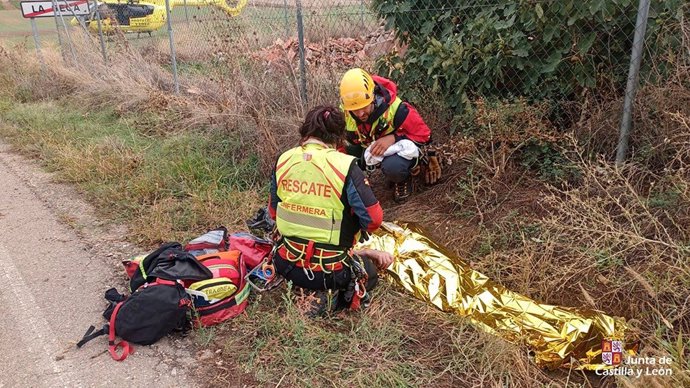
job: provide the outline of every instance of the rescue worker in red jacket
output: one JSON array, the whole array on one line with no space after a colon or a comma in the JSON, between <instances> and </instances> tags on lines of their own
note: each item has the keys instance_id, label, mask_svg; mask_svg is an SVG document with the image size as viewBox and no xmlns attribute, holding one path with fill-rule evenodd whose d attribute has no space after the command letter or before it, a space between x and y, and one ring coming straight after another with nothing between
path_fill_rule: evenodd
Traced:
<instances>
[{"instance_id":1,"label":"rescue worker in red jacket","mask_svg":"<svg viewBox=\"0 0 690 388\"><path fill-rule=\"evenodd\" d=\"M389 148L402 140L412 141L411 147L422 147L431 141L431 131L414 107L407 102L402 101L397 92L397 85L392 81L376 75L372 75L360 68L347 70L340 82L341 107L345 111L346 121L347 141L346 152L360 159L360 167L364 168L363 153L369 146L371 155L384 159L379 163L383 173L388 181L394 183L394 198L396 202L404 201L411 193L411 171L418 171L420 157L405 158L399 154L384 155ZM441 169L435 154L430 153L424 157L425 179L427 184L436 183L440 177Z\"/></svg>"},{"instance_id":2,"label":"rescue worker in red jacket","mask_svg":"<svg viewBox=\"0 0 690 388\"><path fill-rule=\"evenodd\" d=\"M393 259L390 254L374 250L352 251L362 232L373 232L382 224L383 212L355 158L335 150L343 142L345 131L345 120L342 112L337 107L317 106L310 111L300 129L300 145L287 151L278 158L270 185L269 213L276 222L277 229L281 236L273 261L276 271L297 286L314 290L337 290L337 303L340 308L348 306L356 308L358 303L368 301L368 292L377 284L377 269L383 269L389 266Z\"/></svg>"}]
</instances>

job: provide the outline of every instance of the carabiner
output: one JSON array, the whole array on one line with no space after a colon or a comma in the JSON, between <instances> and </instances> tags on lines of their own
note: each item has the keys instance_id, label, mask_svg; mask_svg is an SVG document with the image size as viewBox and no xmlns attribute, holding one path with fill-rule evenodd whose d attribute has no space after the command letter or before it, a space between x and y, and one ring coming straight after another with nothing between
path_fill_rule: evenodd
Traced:
<instances>
[{"instance_id":1,"label":"carabiner","mask_svg":"<svg viewBox=\"0 0 690 388\"><path fill-rule=\"evenodd\" d=\"M363 282L359 281L356 284L355 288L355 292L356 292L358 297L363 299L367 292Z\"/></svg>"},{"instance_id":2,"label":"carabiner","mask_svg":"<svg viewBox=\"0 0 690 388\"><path fill-rule=\"evenodd\" d=\"M311 281L314 280L315 276L313 270L310 268L303 267L303 270L304 272L307 277L307 279Z\"/></svg>"}]
</instances>

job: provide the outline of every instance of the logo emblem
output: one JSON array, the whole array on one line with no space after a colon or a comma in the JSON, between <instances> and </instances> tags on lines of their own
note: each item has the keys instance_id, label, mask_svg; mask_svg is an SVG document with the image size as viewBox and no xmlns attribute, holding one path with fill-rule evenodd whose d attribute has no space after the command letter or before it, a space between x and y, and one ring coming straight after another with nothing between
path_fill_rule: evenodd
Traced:
<instances>
[{"instance_id":1,"label":"logo emblem","mask_svg":"<svg viewBox=\"0 0 690 388\"><path fill-rule=\"evenodd\" d=\"M602 350L602 360L605 365L615 366L622 363L623 349L623 345L622 341L618 340L604 339L601 346Z\"/></svg>"},{"instance_id":2,"label":"logo emblem","mask_svg":"<svg viewBox=\"0 0 690 388\"><path fill-rule=\"evenodd\" d=\"M303 156L303 160L308 161L310 161L312 158L312 154L306 153L304 153Z\"/></svg>"}]
</instances>

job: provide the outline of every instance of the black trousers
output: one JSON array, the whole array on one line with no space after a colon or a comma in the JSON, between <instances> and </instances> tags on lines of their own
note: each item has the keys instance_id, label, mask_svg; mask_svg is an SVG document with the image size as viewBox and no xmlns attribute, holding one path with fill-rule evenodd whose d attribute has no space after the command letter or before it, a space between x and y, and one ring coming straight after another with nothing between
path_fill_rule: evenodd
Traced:
<instances>
[{"instance_id":1,"label":"black trousers","mask_svg":"<svg viewBox=\"0 0 690 388\"><path fill-rule=\"evenodd\" d=\"M313 272L313 278L311 281L303 269L298 267L293 263L283 258L276 252L273 259L273 264L277 272L296 286L311 290L346 290L351 280L352 275L351 271L348 267L344 267L340 270L327 273L319 271ZM367 282L365 286L367 291L373 290L378 282L377 268L371 260L365 257L361 257L368 276Z\"/></svg>"}]
</instances>

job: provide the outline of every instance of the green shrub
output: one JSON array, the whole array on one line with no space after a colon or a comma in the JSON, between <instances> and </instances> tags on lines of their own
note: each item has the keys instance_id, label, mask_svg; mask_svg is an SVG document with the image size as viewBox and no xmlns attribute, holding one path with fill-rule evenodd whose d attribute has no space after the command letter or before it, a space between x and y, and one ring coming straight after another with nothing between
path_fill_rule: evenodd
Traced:
<instances>
[{"instance_id":1,"label":"green shrub","mask_svg":"<svg viewBox=\"0 0 690 388\"><path fill-rule=\"evenodd\" d=\"M528 169L532 169L536 171L540 179L551 184L558 184L572 179L577 173L575 168L566 158L562 153L557 144L547 142L537 139L528 139L519 156L521 165Z\"/></svg>"},{"instance_id":2,"label":"green shrub","mask_svg":"<svg viewBox=\"0 0 690 388\"><path fill-rule=\"evenodd\" d=\"M379 72L390 76L399 81L403 87L412 85L439 93L450 108L459 113L464 109L468 100L475 96L510 98L523 95L532 99L572 100L582 88L594 88L604 80L620 89L625 86L637 11L638 0L584 0L541 1L477 0L441 6L437 0L373 0L373 7L380 16L386 19L388 28L394 28L397 36L407 47L404 57L394 53L379 60ZM681 34L677 27L688 7L681 7L683 0L652 1L647 32L647 53L653 55L655 68L663 72L665 64L673 60L672 55L680 45ZM406 97L414 100L416 96L408 92Z\"/></svg>"}]
</instances>

